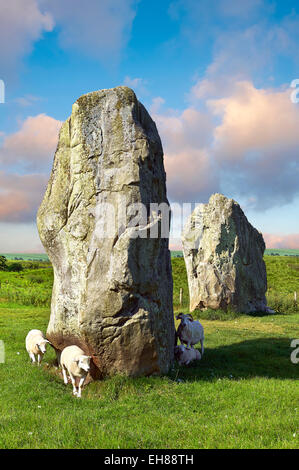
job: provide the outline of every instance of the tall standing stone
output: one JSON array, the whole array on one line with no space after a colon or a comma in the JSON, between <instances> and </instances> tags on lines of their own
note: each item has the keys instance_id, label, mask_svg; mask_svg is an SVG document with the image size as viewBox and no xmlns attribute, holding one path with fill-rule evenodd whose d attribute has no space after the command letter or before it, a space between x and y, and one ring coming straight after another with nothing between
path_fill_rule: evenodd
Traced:
<instances>
[{"instance_id":1,"label":"tall standing stone","mask_svg":"<svg viewBox=\"0 0 299 470\"><path fill-rule=\"evenodd\" d=\"M262 234L251 225L237 202L220 194L213 194L207 204L199 204L191 215L184 228L182 236L183 249L187 272L190 298L190 310L211 308L216 309L226 309L230 307L234 310L246 313L258 311L271 311L267 306L265 294L267 289L267 282L266 269L263 257L265 246Z\"/></svg>"},{"instance_id":2,"label":"tall standing stone","mask_svg":"<svg viewBox=\"0 0 299 470\"><path fill-rule=\"evenodd\" d=\"M136 216L131 204L144 205L148 212L151 203L168 205L166 194L165 175L162 146L155 124L132 90L125 86L90 93L80 97L73 106L71 116L62 126L50 180L37 219L40 238L54 267L54 283L52 296L51 313L47 336L58 350L70 344L77 344L94 357L93 361L102 376L114 373L124 373L130 375L146 375L154 373L166 373L173 359L174 341L174 326L172 302L172 279L170 255L167 238L161 238L161 232L157 238L145 238L146 223L137 230L133 223ZM162 225L159 217L153 222Z\"/></svg>"}]
</instances>

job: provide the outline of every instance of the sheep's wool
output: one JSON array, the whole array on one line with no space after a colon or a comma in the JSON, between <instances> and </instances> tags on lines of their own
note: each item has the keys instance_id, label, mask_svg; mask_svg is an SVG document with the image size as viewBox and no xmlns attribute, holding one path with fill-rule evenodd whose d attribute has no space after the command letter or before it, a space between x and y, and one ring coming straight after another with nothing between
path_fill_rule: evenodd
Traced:
<instances>
[{"instance_id":1,"label":"sheep's wool","mask_svg":"<svg viewBox=\"0 0 299 470\"><path fill-rule=\"evenodd\" d=\"M125 373L129 375L144 375L166 372L173 360L174 340L174 325L172 303L172 281L170 255L167 238L162 238L160 231L158 237L132 237L133 227L128 225L137 214L131 211L123 219L123 211L131 207L132 203L142 203L148 208L151 203L163 203L169 206L167 201L162 146L155 124L132 90L124 86L90 93L80 97L73 106L71 116L62 126L50 180L37 219L40 238L54 267L54 280L50 321L46 335L58 350L70 344L77 344L88 354L93 356L93 362L102 376L114 373ZM158 214L156 224L161 224Z\"/></svg>"},{"instance_id":2,"label":"sheep's wool","mask_svg":"<svg viewBox=\"0 0 299 470\"><path fill-rule=\"evenodd\" d=\"M207 204L199 204L187 221L182 235L183 251L187 270L190 299L190 310L210 308L214 309L230 307L234 310L246 313L258 311L270 311L266 303L265 293L267 289L267 281L265 264L263 258L265 245L262 234L251 225L237 202L220 194L213 194Z\"/></svg>"}]
</instances>

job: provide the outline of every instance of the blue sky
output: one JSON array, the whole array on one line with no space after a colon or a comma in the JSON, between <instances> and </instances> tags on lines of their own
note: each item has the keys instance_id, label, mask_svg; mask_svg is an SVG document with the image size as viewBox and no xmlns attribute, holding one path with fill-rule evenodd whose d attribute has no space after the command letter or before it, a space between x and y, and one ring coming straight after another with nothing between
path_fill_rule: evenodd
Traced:
<instances>
[{"instance_id":1,"label":"blue sky","mask_svg":"<svg viewBox=\"0 0 299 470\"><path fill-rule=\"evenodd\" d=\"M36 210L42 198L51 167L60 125L70 115L72 103L83 93L124 84L132 87L156 121L164 147L169 199L173 202L206 202L213 192L220 192L238 201L253 225L263 232L268 246L299 248L299 167L298 163L299 133L299 103L291 102L291 82L299 77L299 6L297 1L235 0L138 0L63 0L26 0L27 10L23 8L24 0L0 0L0 79L4 80L6 89L5 103L0 104L0 252L41 251L35 223ZM179 234L177 230L171 244L178 245Z\"/></svg>"}]
</instances>

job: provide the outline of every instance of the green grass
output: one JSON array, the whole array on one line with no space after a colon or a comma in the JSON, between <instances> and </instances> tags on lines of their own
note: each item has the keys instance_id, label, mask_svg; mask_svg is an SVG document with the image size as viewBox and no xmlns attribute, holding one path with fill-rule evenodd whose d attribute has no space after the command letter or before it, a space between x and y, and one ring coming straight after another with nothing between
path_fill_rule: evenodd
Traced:
<instances>
[{"instance_id":1,"label":"green grass","mask_svg":"<svg viewBox=\"0 0 299 470\"><path fill-rule=\"evenodd\" d=\"M46 330L50 311L48 306L24 305L20 304L35 296L49 302L53 274L51 269L27 269L21 273L0 272L0 339L6 343L6 362L0 366L0 448L179 448L299 448L299 433L298 366L290 362L291 340L299 337L299 314L295 309L277 314L257 317L220 312L199 314L205 329L205 353L200 363L181 368L176 364L167 376L135 379L119 376L86 385L81 401L73 397L71 385L65 387L59 372L54 366L54 352L50 347L41 368L31 365L23 343L26 335L31 328ZM270 263L266 257L270 287L274 294L284 292L288 285L290 293L298 281L297 259L286 258L277 268L278 257L271 257ZM173 268L175 313L180 309L178 302L180 286L184 289L184 311L188 312L187 281L183 259L173 258ZM3 284L9 293L14 290L21 295L16 301L5 300Z\"/></svg>"},{"instance_id":2,"label":"green grass","mask_svg":"<svg viewBox=\"0 0 299 470\"><path fill-rule=\"evenodd\" d=\"M72 397L70 385L65 387L58 373L44 363L43 367L31 366L24 348L24 336L31 327L45 329L48 321L49 310L3 303L0 307L1 336L6 346L6 364L0 364L0 448L232 448L292 448L298 446L298 384L295 380L298 376L297 366L290 362L290 339L299 335L298 324L299 315L255 318L244 316L231 321L203 321L206 334L206 351L202 361L198 365L185 368L175 366L169 376L134 379L119 376L90 384L85 389L81 400ZM47 353L46 361L52 363L54 356L52 350Z\"/></svg>"},{"instance_id":3,"label":"green grass","mask_svg":"<svg viewBox=\"0 0 299 470\"><path fill-rule=\"evenodd\" d=\"M38 269L26 269L18 273L0 271L0 299L3 299L23 305L42 306L50 306L53 280L53 272L52 268L46 267ZM23 265L26 265L26 262L22 262Z\"/></svg>"}]
</instances>

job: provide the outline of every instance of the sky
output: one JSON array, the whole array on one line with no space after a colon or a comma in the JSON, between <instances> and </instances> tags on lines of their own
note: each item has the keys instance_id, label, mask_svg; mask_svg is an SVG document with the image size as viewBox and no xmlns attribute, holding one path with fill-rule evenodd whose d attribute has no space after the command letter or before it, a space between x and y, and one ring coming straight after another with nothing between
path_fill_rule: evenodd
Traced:
<instances>
[{"instance_id":1,"label":"sky","mask_svg":"<svg viewBox=\"0 0 299 470\"><path fill-rule=\"evenodd\" d=\"M296 0L170 0L26 0L26 10L23 0L0 0L0 253L43 252L36 226L36 212L43 197L50 173L61 124L70 115L72 105L80 95L91 91L123 85L131 87L156 122L164 150L168 198L171 203L206 203L212 193L219 192L238 201L252 225L263 233L267 248L299 248L299 4ZM180 228L185 219L174 216L171 248L180 248Z\"/></svg>"}]
</instances>

